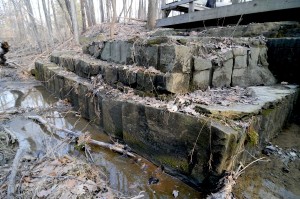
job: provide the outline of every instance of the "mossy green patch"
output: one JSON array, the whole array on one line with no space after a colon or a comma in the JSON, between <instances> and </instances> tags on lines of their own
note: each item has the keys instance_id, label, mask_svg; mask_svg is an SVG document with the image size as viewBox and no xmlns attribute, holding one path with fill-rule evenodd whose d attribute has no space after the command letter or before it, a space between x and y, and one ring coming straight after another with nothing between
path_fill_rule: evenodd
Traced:
<instances>
[{"instance_id":1,"label":"mossy green patch","mask_svg":"<svg viewBox=\"0 0 300 199\"><path fill-rule=\"evenodd\" d=\"M165 165L169 167L173 168L177 170L180 170L181 172L188 173L189 171L189 166L187 161L185 160L181 160L175 157L169 156L164 156L160 155L162 156L157 156L156 159L161 163L159 164Z\"/></svg>"},{"instance_id":2,"label":"mossy green patch","mask_svg":"<svg viewBox=\"0 0 300 199\"><path fill-rule=\"evenodd\" d=\"M248 129L247 134L247 140L250 144L252 146L257 146L259 142L259 135L257 131L255 129L253 125L253 123L251 123Z\"/></svg>"}]
</instances>

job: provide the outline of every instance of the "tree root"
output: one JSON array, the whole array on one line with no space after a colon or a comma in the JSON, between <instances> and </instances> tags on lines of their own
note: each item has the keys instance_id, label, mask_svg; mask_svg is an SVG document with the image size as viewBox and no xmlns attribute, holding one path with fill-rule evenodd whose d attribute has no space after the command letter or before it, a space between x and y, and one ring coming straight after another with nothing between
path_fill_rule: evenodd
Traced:
<instances>
[{"instance_id":1,"label":"tree root","mask_svg":"<svg viewBox=\"0 0 300 199\"><path fill-rule=\"evenodd\" d=\"M29 142L25 139L21 139L17 137L15 133L13 131L6 128L3 130L13 138L18 140L19 144L19 147L16 154L11 167L11 172L8 178L7 199L14 199L15 197L16 176L17 174L21 158L25 155L24 154L28 152L30 148Z\"/></svg>"}]
</instances>

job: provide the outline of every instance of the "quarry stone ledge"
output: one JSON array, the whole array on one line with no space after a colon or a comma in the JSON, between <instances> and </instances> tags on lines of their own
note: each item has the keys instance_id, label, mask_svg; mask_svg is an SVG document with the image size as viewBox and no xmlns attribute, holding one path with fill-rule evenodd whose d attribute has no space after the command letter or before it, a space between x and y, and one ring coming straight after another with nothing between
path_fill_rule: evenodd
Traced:
<instances>
[{"instance_id":1,"label":"quarry stone ledge","mask_svg":"<svg viewBox=\"0 0 300 199\"><path fill-rule=\"evenodd\" d=\"M53 79L53 81L44 81L45 86L58 96L68 98L71 102L75 109L79 111L84 118L91 120L96 120L100 127L113 136L123 138L125 142L137 152L142 155L159 164L163 164L168 170L182 174L188 179L192 179L198 183L202 181L207 174L207 170L206 166L210 157L210 152L213 156L212 167L216 173L220 174L225 170L230 170L232 166L231 157L237 154L236 143L244 142L240 133L226 126L215 120L204 117L197 117L177 112L171 112L161 108L157 108L144 104L128 100L122 100L118 98L122 93L108 94L110 90L105 89L101 89L93 93L93 87L88 80L80 77L71 72L66 71L62 68L52 63L44 64L36 62L37 78L41 80ZM66 89L61 90L62 86Z\"/></svg>"}]
</instances>

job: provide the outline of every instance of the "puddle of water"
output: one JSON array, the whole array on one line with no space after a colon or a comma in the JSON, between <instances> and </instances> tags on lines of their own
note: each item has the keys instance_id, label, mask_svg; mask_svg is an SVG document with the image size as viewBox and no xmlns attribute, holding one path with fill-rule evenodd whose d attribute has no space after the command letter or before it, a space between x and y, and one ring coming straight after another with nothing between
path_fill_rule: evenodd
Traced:
<instances>
[{"instance_id":1,"label":"puddle of water","mask_svg":"<svg viewBox=\"0 0 300 199\"><path fill-rule=\"evenodd\" d=\"M95 163L103 168L107 173L107 178L110 183L111 188L128 196L137 196L141 191L145 191L145 198L156 199L173 198L172 193L174 189L179 191L179 198L188 199L197 198L202 198L200 193L179 180L159 171L155 165L142 158L138 162L108 150L92 146L92 155ZM80 158L85 158L82 154L77 152L71 145L64 143L56 137L48 132L36 123L21 116L18 116L13 118L5 125L29 141L32 150L37 151L45 151L52 154L54 150L59 154L74 153ZM20 90L15 89L11 87L9 91L2 91L0 97L0 110L6 110L13 107L32 108L44 108L51 107L57 100L42 87L38 86ZM110 138L98 128L90 124L86 120L76 117L73 112L67 114L56 111L47 111L44 116L50 122L62 128L66 128L78 132L84 132L89 131L94 139L100 140L106 142L110 142ZM148 183L149 178L153 176L159 179L158 184L150 185ZM30 111L29 115L35 113Z\"/></svg>"}]
</instances>

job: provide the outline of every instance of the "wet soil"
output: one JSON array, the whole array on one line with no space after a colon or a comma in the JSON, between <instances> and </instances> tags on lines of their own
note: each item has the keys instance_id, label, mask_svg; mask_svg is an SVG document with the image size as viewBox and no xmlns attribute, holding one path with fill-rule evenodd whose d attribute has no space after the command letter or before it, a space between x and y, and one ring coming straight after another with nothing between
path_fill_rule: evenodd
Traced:
<instances>
[{"instance_id":1,"label":"wet soil","mask_svg":"<svg viewBox=\"0 0 300 199\"><path fill-rule=\"evenodd\" d=\"M30 144L30 155L37 158L45 154L52 154L57 157L61 157L68 154L79 159L86 159L85 154L77 150L74 144L70 144L65 142L35 122L25 117L31 115L39 115L58 127L69 129L73 131L82 133L89 131L93 138L105 142L111 142L111 138L106 135L98 127L79 117L73 109L65 101L57 99L50 93L37 81L31 78L23 78L17 70L1 68L0 75L0 111L4 112L10 110L19 110L19 113L7 115L8 116L0 121L0 125L12 130L20 137L27 140ZM201 193L185 184L179 180L161 171L160 168L141 157L136 161L124 156L102 148L92 146L91 154L94 160L94 164L104 170L106 174L106 179L110 188L120 195L127 197L137 196L141 191L146 198L173 198L172 193L175 189L179 194L178 198L202 198ZM152 176L160 181L154 184L149 184L149 180Z\"/></svg>"},{"instance_id":2,"label":"wet soil","mask_svg":"<svg viewBox=\"0 0 300 199\"><path fill-rule=\"evenodd\" d=\"M237 198L258 199L275 199L279 198L290 199L296 199L300 198L300 126L298 122L290 124L275 138L271 141L272 145L281 149L283 154L295 153L297 156L293 157L289 156L286 159L284 155L272 154L268 155L263 155L271 161L268 162L260 162L248 168L244 174L237 180L237 184L234 188L234 192Z\"/></svg>"}]
</instances>

